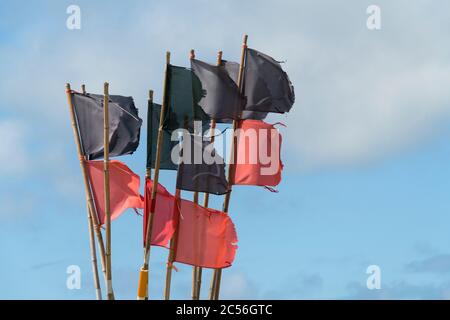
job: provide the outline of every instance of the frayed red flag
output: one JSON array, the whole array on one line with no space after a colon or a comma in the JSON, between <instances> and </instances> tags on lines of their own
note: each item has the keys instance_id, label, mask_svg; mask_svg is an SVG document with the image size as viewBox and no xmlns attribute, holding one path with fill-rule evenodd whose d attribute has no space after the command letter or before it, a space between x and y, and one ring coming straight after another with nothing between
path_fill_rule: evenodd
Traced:
<instances>
[{"instance_id":1,"label":"frayed red flag","mask_svg":"<svg viewBox=\"0 0 450 320\"><path fill-rule=\"evenodd\" d=\"M237 236L234 225L230 218L226 213L212 209L205 208L190 201L182 199L177 199L166 190L160 183L158 186L155 207L155 214L153 222L152 235L152 245L167 246L172 236L176 236L176 244L174 261L201 267L210 268L224 268L229 267L233 263L237 247ZM148 215L151 205L151 192L153 183L149 178L146 182L146 202L144 218L144 236L145 238Z\"/></svg>"},{"instance_id":2,"label":"frayed red flag","mask_svg":"<svg viewBox=\"0 0 450 320\"><path fill-rule=\"evenodd\" d=\"M281 135L274 125L260 120L244 120L239 123L238 131L236 164L234 171L233 184L240 185L275 186L279 184L281 180L281 174L283 167L280 156L282 140Z\"/></svg>"},{"instance_id":3,"label":"frayed red flag","mask_svg":"<svg viewBox=\"0 0 450 320\"><path fill-rule=\"evenodd\" d=\"M177 245L175 251L175 257L174 261L200 267L211 268L225 268L231 266L234 260L237 248L237 236L234 224L231 219L226 213L213 209L205 208L190 201L181 199L180 202L181 212L178 220Z\"/></svg>"},{"instance_id":4,"label":"frayed red flag","mask_svg":"<svg viewBox=\"0 0 450 320\"><path fill-rule=\"evenodd\" d=\"M138 175L136 174L122 162L113 159L109 164L110 190L110 201L111 219L113 220L120 216L127 208L143 208L143 199L139 192L140 179ZM100 223L104 224L105 220L104 185L104 165L103 161L86 161L86 166L90 179L95 205Z\"/></svg>"},{"instance_id":5,"label":"frayed red flag","mask_svg":"<svg viewBox=\"0 0 450 320\"><path fill-rule=\"evenodd\" d=\"M168 247L168 243L174 234L175 228L174 217L176 213L175 210L176 206L175 197L171 194L160 184L158 184L155 206L155 217L153 221L151 244L158 246ZM147 178L146 180L145 193L144 220L144 238L145 240L149 214L151 210L151 197L153 181Z\"/></svg>"}]
</instances>

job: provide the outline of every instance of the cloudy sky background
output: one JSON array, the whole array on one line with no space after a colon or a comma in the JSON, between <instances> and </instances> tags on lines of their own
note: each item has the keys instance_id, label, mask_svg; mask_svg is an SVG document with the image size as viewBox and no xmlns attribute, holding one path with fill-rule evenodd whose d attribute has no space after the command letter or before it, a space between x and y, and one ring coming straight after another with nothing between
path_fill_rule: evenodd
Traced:
<instances>
[{"instance_id":1,"label":"cloudy sky background","mask_svg":"<svg viewBox=\"0 0 450 320\"><path fill-rule=\"evenodd\" d=\"M0 298L55 299L91 299L95 297L92 286L83 185L69 121L64 85L69 81L75 89L85 82L89 92L101 92L103 81L109 81L111 93L133 96L144 119L148 89L155 89L155 100L160 101L165 50L171 50L173 64L187 66L189 49L194 48L199 59L214 63L217 51L222 49L225 59L238 61L242 34L249 34L249 46L286 62L284 66L296 88L296 104L288 116L274 116L269 120L285 122L282 156L285 164L284 178L276 195L257 187L236 187L232 197L230 212L238 230L239 248L234 266L223 273L222 298L339 299L343 298L450 299L450 199L450 89L449 3L445 1L330 1L133 1L125 3L97 1L1 1L0 9L0 177ZM138 271L142 261L141 238L141 218L130 210L113 224L113 278L117 298L133 299L136 294ZM150 296L162 299L166 250L156 248L152 253ZM190 298L191 267L181 265L174 275L173 298ZM366 9L371 3L381 6L382 30L372 32L366 28ZM82 269L82 290L66 289L66 268L74 263ZM366 267L379 264L382 274L382 289L371 291L366 288ZM72 3L81 7L81 30L66 29L66 9ZM144 175L145 140L135 155L121 158L136 172ZM174 189L174 173L163 172L162 181L170 191ZM202 297L206 298L211 273L205 272ZM221 199L214 196L213 205L220 209Z\"/></svg>"}]
</instances>

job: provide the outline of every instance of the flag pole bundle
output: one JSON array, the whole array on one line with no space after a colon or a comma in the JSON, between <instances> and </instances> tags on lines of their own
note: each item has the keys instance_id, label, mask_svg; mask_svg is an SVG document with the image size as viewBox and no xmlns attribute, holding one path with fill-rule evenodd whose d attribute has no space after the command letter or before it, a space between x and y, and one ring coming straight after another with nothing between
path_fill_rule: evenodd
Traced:
<instances>
[{"instance_id":1,"label":"flag pole bundle","mask_svg":"<svg viewBox=\"0 0 450 320\"><path fill-rule=\"evenodd\" d=\"M291 82L278 61L247 46L248 35L244 35L239 63L223 60L222 51L218 51L216 65L196 59L194 50L190 51L190 68L172 65L170 61L170 52L166 53L162 101L161 105L153 103L153 90L148 91L147 136L147 154L144 197L139 193L140 177L122 162L110 158L133 153L139 145L141 121L132 97L109 95L109 83L104 83L103 95L87 93L83 84L81 94L66 86L73 131L85 186L91 260L96 298L102 299L97 263L96 237L108 301L113 299L111 248L112 222L128 208L144 208L143 237L144 259L139 276L137 299L146 301L149 296L148 284L151 246L159 246L169 249L167 260L164 290L164 299L170 299L172 274L175 262L192 265L192 282L191 295L193 300L200 300L203 268L213 269L209 293L209 300L219 299L223 268L230 267L234 261L238 241L235 227L228 213L233 185L263 186L272 191L279 184L283 167L280 156L282 138L275 125L262 121L270 113L285 113L290 111L295 98ZM231 124L230 159L228 165L214 147L217 142L215 132L217 123ZM176 170L176 188L173 196L159 181L160 170ZM222 211L209 208L210 194L224 195ZM182 191L194 192L192 201L182 198ZM203 205L199 204L200 193L204 193ZM105 242L101 230L102 224L105 228ZM204 133L209 129L209 137Z\"/></svg>"}]
</instances>

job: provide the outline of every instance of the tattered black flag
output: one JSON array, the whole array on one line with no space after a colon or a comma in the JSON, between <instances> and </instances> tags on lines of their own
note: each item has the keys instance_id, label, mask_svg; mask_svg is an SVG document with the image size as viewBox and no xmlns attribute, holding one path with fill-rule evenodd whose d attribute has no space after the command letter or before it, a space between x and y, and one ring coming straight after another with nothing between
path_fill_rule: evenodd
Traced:
<instances>
[{"instance_id":1,"label":"tattered black flag","mask_svg":"<svg viewBox=\"0 0 450 320\"><path fill-rule=\"evenodd\" d=\"M279 62L267 55L250 48L247 49L244 78L244 90L243 94L246 96L247 102L245 110L250 111L281 113L289 112L295 100L294 89L287 74L283 71Z\"/></svg>"},{"instance_id":2,"label":"tattered black flag","mask_svg":"<svg viewBox=\"0 0 450 320\"><path fill-rule=\"evenodd\" d=\"M201 99L198 104L199 104L208 116L219 122L224 119L231 119L238 120L245 104L245 99L243 99L235 82L230 76L227 71L223 66L215 66L195 59L191 59L191 68L195 75L201 83Z\"/></svg>"},{"instance_id":3,"label":"tattered black flag","mask_svg":"<svg viewBox=\"0 0 450 320\"><path fill-rule=\"evenodd\" d=\"M239 70L239 63L223 60L222 59L222 64L231 78L233 79L233 81L237 84L238 80ZM243 109L240 119L246 120L248 119L261 120L265 119L268 113L267 112L251 111Z\"/></svg>"},{"instance_id":4,"label":"tattered black flag","mask_svg":"<svg viewBox=\"0 0 450 320\"><path fill-rule=\"evenodd\" d=\"M225 177L225 165L222 157L219 156L210 141L205 141L203 136L191 134L184 134L182 142L181 155L177 178L177 188L184 190L210 193L218 195L227 193L229 189L227 181Z\"/></svg>"},{"instance_id":5,"label":"tattered black flag","mask_svg":"<svg viewBox=\"0 0 450 320\"><path fill-rule=\"evenodd\" d=\"M133 98L115 95L109 95L109 118L110 122L109 141L110 156L113 157L122 155L131 154L136 150L139 144L140 132L142 121L138 115L138 111L134 104ZM81 94L72 91L71 95L77 121L82 145L83 151L88 160L93 160L102 158L104 154L104 125L103 104L104 96L95 94Z\"/></svg>"}]
</instances>

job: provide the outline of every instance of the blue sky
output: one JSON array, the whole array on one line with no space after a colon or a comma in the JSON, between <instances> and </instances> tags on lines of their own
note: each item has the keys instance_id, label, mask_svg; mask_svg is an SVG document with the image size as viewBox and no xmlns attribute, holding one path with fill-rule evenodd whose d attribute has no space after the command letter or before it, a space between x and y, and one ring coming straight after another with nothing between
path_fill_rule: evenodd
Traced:
<instances>
[{"instance_id":1,"label":"blue sky","mask_svg":"<svg viewBox=\"0 0 450 320\"><path fill-rule=\"evenodd\" d=\"M284 66L296 88L296 104L288 116L272 116L271 121L284 121L282 157L285 164L282 181L276 194L257 187L236 187L233 192L230 211L239 236L239 247L234 266L223 273L222 298L348 299L352 298L423 299L450 299L450 204L448 193L450 186L450 94L449 4L445 1L377 1L382 13L382 29L370 32L366 27L366 9L372 1L170 1L135 1L125 3L104 1L1 1L0 9L0 134L2 145L0 154L0 299L95 299L90 266L84 191L70 125L64 86L69 81L75 89L85 82L89 92L101 92L103 81L110 81L110 93L132 95L144 119L148 89L154 89L156 100L160 100L165 50L171 50L173 64L187 65L189 49L194 48L199 59L214 62L217 50L223 50L225 59L238 61L242 34L249 33L249 46L287 62ZM113 277L117 298L135 299L138 273L142 261L141 238L142 219L130 209L113 226ZM152 252L150 295L156 299L162 299L164 270L167 252L156 247ZM181 265L174 275L173 298L190 298L191 267ZM137 153L120 159L141 175L145 172L145 143L143 139ZM73 291L66 288L66 267L79 264L82 271L82 289ZM81 30L70 31L66 27L66 7L75 3L81 7ZM366 268L373 263L381 267L381 290L366 289ZM170 190L174 189L175 173L163 172L161 181ZM206 298L211 273L206 270L202 294ZM220 209L222 198L214 197L212 205Z\"/></svg>"}]
</instances>

